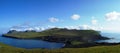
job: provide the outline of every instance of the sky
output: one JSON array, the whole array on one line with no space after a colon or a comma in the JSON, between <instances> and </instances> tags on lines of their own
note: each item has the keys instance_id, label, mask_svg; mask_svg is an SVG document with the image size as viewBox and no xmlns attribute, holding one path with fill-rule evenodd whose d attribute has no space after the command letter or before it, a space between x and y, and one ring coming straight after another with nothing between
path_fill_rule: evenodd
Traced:
<instances>
[{"instance_id":1,"label":"sky","mask_svg":"<svg viewBox=\"0 0 120 53\"><path fill-rule=\"evenodd\" d=\"M46 27L54 27L52 26L59 27L76 28L91 28L96 30L107 31L116 32L120 32L120 9L119 4L120 6L120 0L0 0L0 28L9 28L19 26L30 26L35 27L33 26Z\"/></svg>"}]
</instances>

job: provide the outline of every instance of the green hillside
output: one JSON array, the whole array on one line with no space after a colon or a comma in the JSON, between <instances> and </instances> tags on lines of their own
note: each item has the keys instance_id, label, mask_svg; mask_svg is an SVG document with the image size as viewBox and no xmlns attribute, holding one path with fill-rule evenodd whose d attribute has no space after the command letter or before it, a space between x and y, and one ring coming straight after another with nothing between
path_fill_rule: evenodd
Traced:
<instances>
[{"instance_id":1,"label":"green hillside","mask_svg":"<svg viewBox=\"0 0 120 53\"><path fill-rule=\"evenodd\" d=\"M45 49L29 49L17 48L13 47L0 43L0 53L119 53L120 51L120 45L104 46L98 46L86 48L69 48L55 49L51 50Z\"/></svg>"}]
</instances>

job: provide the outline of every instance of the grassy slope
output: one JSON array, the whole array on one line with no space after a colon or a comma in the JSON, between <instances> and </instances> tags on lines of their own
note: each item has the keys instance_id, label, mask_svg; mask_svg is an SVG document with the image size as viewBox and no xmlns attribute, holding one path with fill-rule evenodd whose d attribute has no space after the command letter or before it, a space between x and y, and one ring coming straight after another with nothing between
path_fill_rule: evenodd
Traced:
<instances>
[{"instance_id":1,"label":"grassy slope","mask_svg":"<svg viewBox=\"0 0 120 53\"><path fill-rule=\"evenodd\" d=\"M56 49L52 50L42 49L29 49L15 48L10 46L0 43L0 53L119 53L120 51L120 45L106 46L98 46L86 48L70 48Z\"/></svg>"}]
</instances>

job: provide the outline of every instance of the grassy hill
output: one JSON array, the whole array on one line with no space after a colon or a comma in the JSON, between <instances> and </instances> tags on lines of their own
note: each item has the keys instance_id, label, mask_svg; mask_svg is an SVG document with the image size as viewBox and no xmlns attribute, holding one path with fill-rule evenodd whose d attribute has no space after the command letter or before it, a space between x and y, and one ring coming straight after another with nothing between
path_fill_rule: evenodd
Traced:
<instances>
[{"instance_id":1,"label":"grassy hill","mask_svg":"<svg viewBox=\"0 0 120 53\"><path fill-rule=\"evenodd\" d=\"M0 43L0 53L119 53L120 51L120 45L104 46L98 46L86 48L68 48L56 49L52 50L44 49L29 49L17 48L13 47Z\"/></svg>"}]
</instances>

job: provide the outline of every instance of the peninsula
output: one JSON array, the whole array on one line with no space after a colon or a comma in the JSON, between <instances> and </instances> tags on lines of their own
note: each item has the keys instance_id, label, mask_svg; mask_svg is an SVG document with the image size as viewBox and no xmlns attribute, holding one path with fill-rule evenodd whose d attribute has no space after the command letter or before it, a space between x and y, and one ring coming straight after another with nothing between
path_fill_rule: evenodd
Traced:
<instances>
[{"instance_id":1,"label":"peninsula","mask_svg":"<svg viewBox=\"0 0 120 53\"><path fill-rule=\"evenodd\" d=\"M64 47L70 47L77 46L78 47L81 43L83 45L87 43L87 46L89 42L90 44L88 45L91 45L92 42L92 46L94 42L98 40L103 40L108 39L108 38L101 36L99 31L91 30L79 30L73 29L69 30L71 29L61 28L50 28L52 29L48 29L40 32L32 31L33 30L29 31L31 30L24 31L20 31L12 30L7 33L8 34L3 34L3 37L6 37L20 39L33 39L42 40L46 41L53 42L65 43L67 45Z\"/></svg>"}]
</instances>

